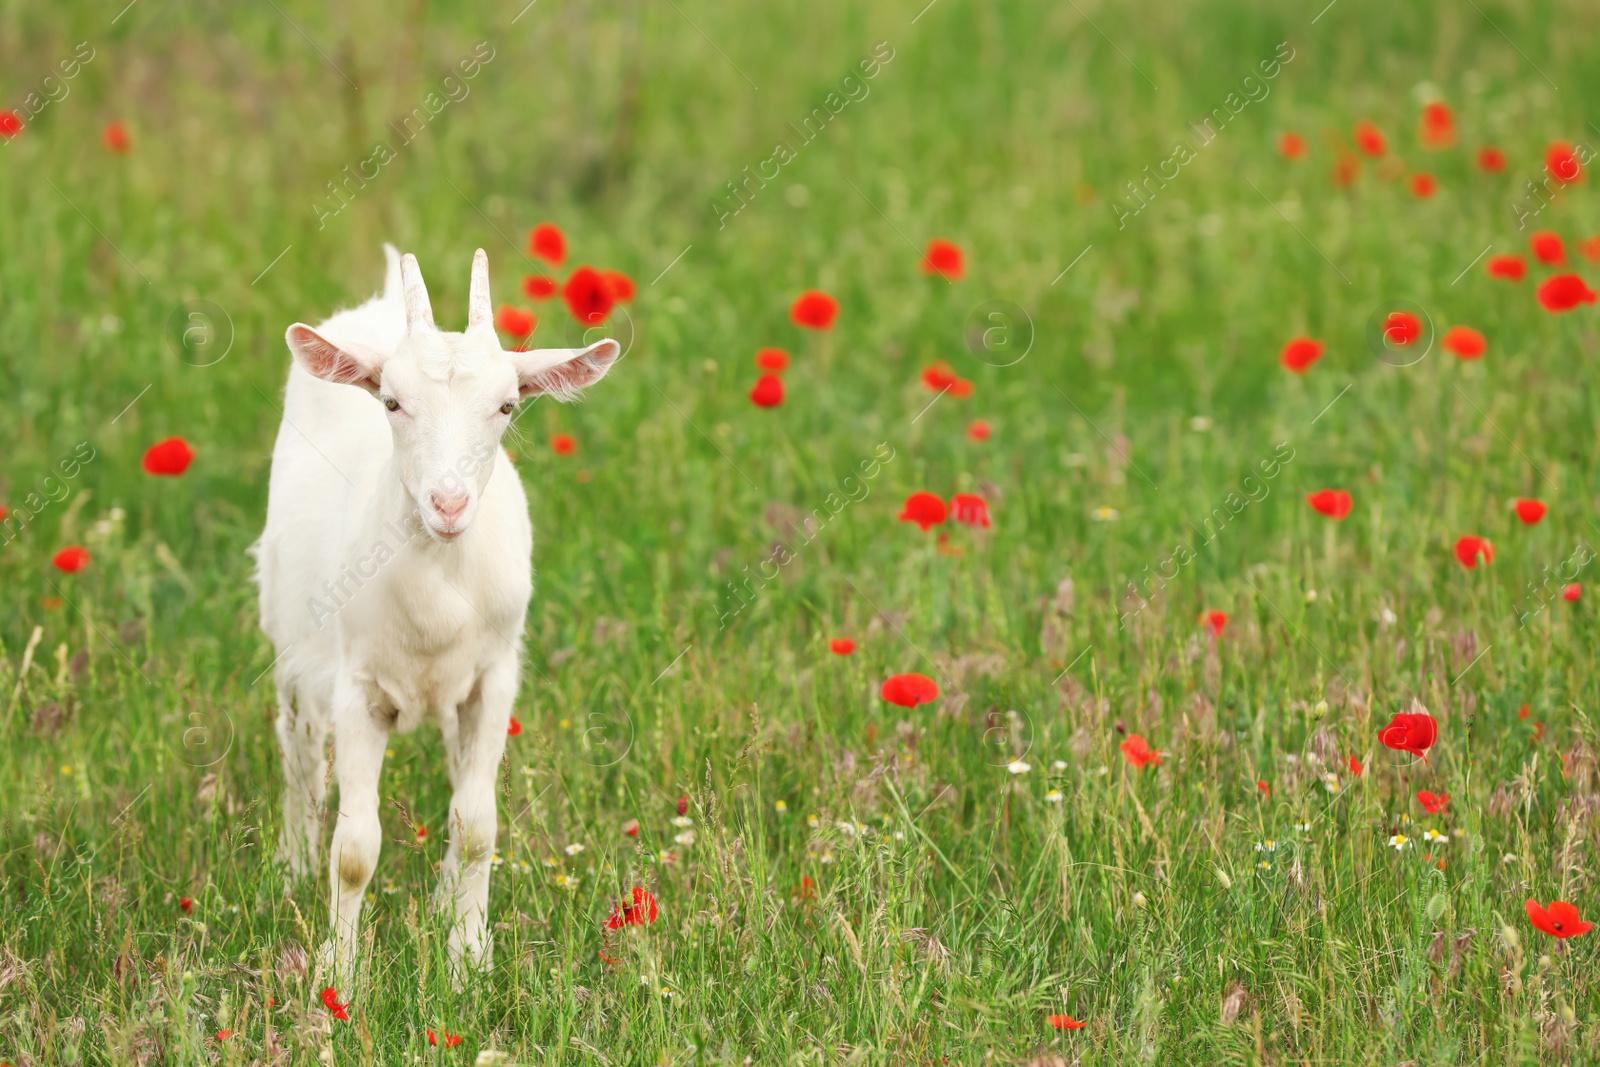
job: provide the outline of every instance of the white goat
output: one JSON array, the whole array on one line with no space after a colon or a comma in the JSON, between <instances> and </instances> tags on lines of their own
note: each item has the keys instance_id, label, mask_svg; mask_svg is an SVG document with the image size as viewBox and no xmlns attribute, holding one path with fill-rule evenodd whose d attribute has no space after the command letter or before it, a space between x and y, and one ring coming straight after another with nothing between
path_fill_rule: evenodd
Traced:
<instances>
[{"instance_id":1,"label":"white goat","mask_svg":"<svg viewBox=\"0 0 1600 1067\"><path fill-rule=\"evenodd\" d=\"M293 357L272 465L266 526L256 547L262 628L277 648L278 731L286 773L282 855L296 873L308 871L320 832L327 730L333 730L340 805L330 854L331 932L322 959L341 982L352 975L360 910L380 852L379 777L389 734L432 718L443 732L453 793L446 831L450 837L435 904L452 912L451 961L487 969L493 958L486 918L490 864L497 835L495 780L518 687L522 630L531 591L532 534L524 488L499 443L521 398L542 394L565 400L601 378L621 354L609 338L580 349L502 350L495 334L485 253L479 248L473 261L466 333L438 330L415 258L385 245L388 267L384 294L313 327L295 323L285 335Z\"/></svg>"}]
</instances>

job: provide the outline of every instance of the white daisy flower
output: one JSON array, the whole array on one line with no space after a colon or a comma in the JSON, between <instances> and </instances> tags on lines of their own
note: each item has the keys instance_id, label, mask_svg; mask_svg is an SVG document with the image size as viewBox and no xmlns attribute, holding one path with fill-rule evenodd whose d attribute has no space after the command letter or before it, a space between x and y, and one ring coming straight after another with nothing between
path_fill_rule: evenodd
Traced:
<instances>
[{"instance_id":1,"label":"white daisy flower","mask_svg":"<svg viewBox=\"0 0 1600 1067\"><path fill-rule=\"evenodd\" d=\"M1051 789L1045 795L1044 799L1048 802L1054 804L1060 804L1063 800L1063 793L1058 789Z\"/></svg>"},{"instance_id":2,"label":"white daisy flower","mask_svg":"<svg viewBox=\"0 0 1600 1067\"><path fill-rule=\"evenodd\" d=\"M568 856L575 856L585 851L585 846L580 843L574 842L565 847L565 851Z\"/></svg>"},{"instance_id":3,"label":"white daisy flower","mask_svg":"<svg viewBox=\"0 0 1600 1067\"><path fill-rule=\"evenodd\" d=\"M1399 851L1403 851L1408 848L1412 847L1411 841L1402 833L1395 833L1389 840L1389 846Z\"/></svg>"},{"instance_id":4,"label":"white daisy flower","mask_svg":"<svg viewBox=\"0 0 1600 1067\"><path fill-rule=\"evenodd\" d=\"M1013 761L1007 765L1008 771L1014 775L1024 774L1030 772L1032 768L1030 764L1020 758Z\"/></svg>"}]
</instances>

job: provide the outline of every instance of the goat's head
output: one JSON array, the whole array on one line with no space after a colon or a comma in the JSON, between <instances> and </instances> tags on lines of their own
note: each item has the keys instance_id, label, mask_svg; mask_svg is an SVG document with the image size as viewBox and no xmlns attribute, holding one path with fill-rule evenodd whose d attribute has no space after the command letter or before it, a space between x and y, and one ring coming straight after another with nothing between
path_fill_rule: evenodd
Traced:
<instances>
[{"instance_id":1,"label":"goat's head","mask_svg":"<svg viewBox=\"0 0 1600 1067\"><path fill-rule=\"evenodd\" d=\"M493 468L500 441L523 398L542 395L566 401L602 377L621 355L618 343L607 338L580 349L502 350L495 332L485 251L478 249L473 260L467 330L461 333L441 331L434 323L428 294L414 255L406 254L400 262L406 321L406 334L391 354L346 338L334 343L302 323L288 328L287 341L295 360L312 375L327 381L362 388L387 410L397 467L403 484L415 502L429 536L438 541L454 540L470 526Z\"/></svg>"}]
</instances>

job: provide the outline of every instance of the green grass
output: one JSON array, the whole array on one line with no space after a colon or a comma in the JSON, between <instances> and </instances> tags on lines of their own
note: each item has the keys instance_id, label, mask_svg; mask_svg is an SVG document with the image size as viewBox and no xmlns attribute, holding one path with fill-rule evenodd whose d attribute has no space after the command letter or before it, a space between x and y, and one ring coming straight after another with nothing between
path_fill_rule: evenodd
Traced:
<instances>
[{"instance_id":1,"label":"green grass","mask_svg":"<svg viewBox=\"0 0 1600 1067\"><path fill-rule=\"evenodd\" d=\"M1600 1056L1594 934L1556 948L1522 916L1524 898L1564 898L1599 916L1593 589L1518 622L1550 569L1595 545L1596 311L1548 316L1522 286L1490 281L1475 255L1527 250L1512 207L1553 139L1600 145L1586 109L1600 89L1577 3L1386 4L1269 2L726 6L544 0L463 11L443 5L164 5L147 0L125 11L17 2L0 8L5 105L15 107L85 40L96 55L1 155L0 333L8 392L0 504L60 495L0 552L0 1061L19 1064L465 1063L492 1047L519 1063L1354 1063L1582 1063ZM418 253L441 324L463 322L471 249L486 247L499 302L516 301L527 228L548 218L566 228L575 262L625 270L638 282L629 355L581 406L534 405L511 442L532 501L537 543L525 680L504 773L493 974L454 992L429 902L449 791L433 730L395 738L383 781L385 837L350 1023L330 1020L302 963L326 932L326 878L296 885L272 860L281 778L247 548L261 528L288 326L362 299L380 285L384 239ZM1113 206L1283 41L1296 51L1279 76L1123 229ZM714 205L883 41L894 51L869 88L720 230ZM1464 364L1437 350L1404 369L1373 358L1367 322L1402 300L1489 336L1488 357ZM330 218L326 184L360 161L482 41L494 50L468 87ZM725 628L730 591L883 444L894 457ZM982 492L995 526L925 534L895 519L908 493ZM968 350L969 313L989 299L1026 308L1033 346L1017 364ZM1334 148L1362 116L1386 130L1399 172L1333 188ZM1377 746L1377 730L1417 698L1442 724L1426 766ZM1534 220L1573 241L1600 231L1593 175ZM1424 82L1455 107L1461 143L1438 155L1416 147ZM762 345L793 352L785 405L763 412L746 400ZM1387 846L1401 815L1451 834L1444 868ZM786 317L793 295L812 286L840 298L837 329L804 335ZM605 938L600 922L635 884L660 897L658 923ZM906 713L877 699L883 678L905 670L938 678L940 700ZM968 277L953 285L916 271L923 243L937 235L967 249ZM199 455L180 480L142 474L144 448L176 433ZM1124 629L1127 594L1182 546L1192 558ZM1278 348L1301 332L1326 340L1329 353L1302 379L1278 367ZM971 399L931 398L918 373L941 358L975 383ZM1302 501L1324 485L1354 493L1351 518L1331 525ZM211 302L209 344L187 353L173 338L198 300ZM1135 773L1117 752L1125 730L1163 750L1161 767ZM1450 547L1471 532L1496 543L1494 564L1463 571ZM577 336L555 302L540 306L542 344ZM49 560L65 544L88 546L91 566L66 577ZM112 157L98 136L112 118L128 123L134 151ZM1544 522L1524 528L1509 509L1520 495L1550 503ZM1300 164L1273 151L1286 128L1312 142ZM1202 521L1246 491L1258 497L1218 530ZM1503 176L1472 165L1481 143L1507 150ZM1413 792L1450 792L1446 817L1424 817ZM1418 202L1400 176L1426 168L1439 194ZM47 482L83 441L95 454L72 478ZM1218 642L1195 623L1205 609L1232 616ZM430 1049L424 1029L464 1034L460 1048ZM1059 1035L1043 1018L1056 1012L1089 1022ZM687 793L694 842L670 821ZM552 432L576 436L574 457L549 451Z\"/></svg>"}]
</instances>

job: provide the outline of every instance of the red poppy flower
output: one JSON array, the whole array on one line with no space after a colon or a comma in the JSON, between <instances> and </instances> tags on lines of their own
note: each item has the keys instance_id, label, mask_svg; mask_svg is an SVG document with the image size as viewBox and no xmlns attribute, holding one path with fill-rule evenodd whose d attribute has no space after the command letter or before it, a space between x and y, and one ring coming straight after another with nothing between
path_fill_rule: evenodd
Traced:
<instances>
[{"instance_id":1,"label":"red poppy flower","mask_svg":"<svg viewBox=\"0 0 1600 1067\"><path fill-rule=\"evenodd\" d=\"M52 561L55 567L66 573L75 573L87 566L90 561L90 554L86 549L80 546L69 546L62 549L55 554Z\"/></svg>"},{"instance_id":2,"label":"red poppy flower","mask_svg":"<svg viewBox=\"0 0 1600 1067\"><path fill-rule=\"evenodd\" d=\"M1447 148L1455 142L1456 133L1451 109L1441 101L1425 105L1422 113L1419 131L1419 139L1427 147L1434 149Z\"/></svg>"},{"instance_id":3,"label":"red poppy flower","mask_svg":"<svg viewBox=\"0 0 1600 1067\"><path fill-rule=\"evenodd\" d=\"M131 139L123 123L119 121L113 121L104 127L102 134L102 142L105 148L115 154L123 155L128 153L131 148Z\"/></svg>"},{"instance_id":4,"label":"red poppy flower","mask_svg":"<svg viewBox=\"0 0 1600 1067\"><path fill-rule=\"evenodd\" d=\"M1526 262L1521 256L1513 255L1498 255L1492 257L1487 261L1486 270L1489 276L1501 278L1516 282L1520 282L1526 274Z\"/></svg>"},{"instance_id":5,"label":"red poppy flower","mask_svg":"<svg viewBox=\"0 0 1600 1067\"><path fill-rule=\"evenodd\" d=\"M1563 241L1559 235L1549 231L1538 231L1530 236L1529 244L1532 254L1541 262L1553 265L1562 265L1566 263L1566 254Z\"/></svg>"},{"instance_id":6,"label":"red poppy flower","mask_svg":"<svg viewBox=\"0 0 1600 1067\"><path fill-rule=\"evenodd\" d=\"M1437 722L1430 714L1422 713L1396 713L1390 723L1379 734L1380 743L1391 749L1408 752L1426 760L1426 752L1437 740Z\"/></svg>"},{"instance_id":7,"label":"red poppy flower","mask_svg":"<svg viewBox=\"0 0 1600 1067\"><path fill-rule=\"evenodd\" d=\"M1257 791L1266 796L1270 797L1271 791L1270 785L1265 780L1261 780L1256 783Z\"/></svg>"},{"instance_id":8,"label":"red poppy flower","mask_svg":"<svg viewBox=\"0 0 1600 1067\"><path fill-rule=\"evenodd\" d=\"M186 914L192 914L193 910L193 902L192 898L186 897L181 897L178 902L180 909Z\"/></svg>"},{"instance_id":9,"label":"red poppy flower","mask_svg":"<svg viewBox=\"0 0 1600 1067\"><path fill-rule=\"evenodd\" d=\"M992 525L986 503L982 496L974 494L963 494L957 493L950 499L949 514L957 522L976 527L988 528Z\"/></svg>"},{"instance_id":10,"label":"red poppy flower","mask_svg":"<svg viewBox=\"0 0 1600 1067\"><path fill-rule=\"evenodd\" d=\"M979 442L987 441L991 435L991 428L988 422L983 420L975 420L968 426L967 435L971 440Z\"/></svg>"},{"instance_id":11,"label":"red poppy flower","mask_svg":"<svg viewBox=\"0 0 1600 1067\"><path fill-rule=\"evenodd\" d=\"M1385 138L1373 123L1363 118L1357 122L1354 128L1354 139L1357 146L1363 153L1371 157L1377 158L1384 155L1387 147Z\"/></svg>"},{"instance_id":12,"label":"red poppy flower","mask_svg":"<svg viewBox=\"0 0 1600 1067\"><path fill-rule=\"evenodd\" d=\"M351 1006L347 1003L342 1004L337 1002L336 987L330 986L321 991L321 999L325 1006L332 1014L334 1018L342 1020L349 1020L348 1007Z\"/></svg>"},{"instance_id":13,"label":"red poppy flower","mask_svg":"<svg viewBox=\"0 0 1600 1067\"><path fill-rule=\"evenodd\" d=\"M622 830L625 835L631 837L637 837L640 829L640 822L636 819L631 819L622 824Z\"/></svg>"},{"instance_id":14,"label":"red poppy flower","mask_svg":"<svg viewBox=\"0 0 1600 1067\"><path fill-rule=\"evenodd\" d=\"M1572 310L1580 304L1595 304L1598 295L1589 288L1579 275L1569 273L1553 275L1540 285L1536 293L1537 298L1542 306L1552 314Z\"/></svg>"},{"instance_id":15,"label":"red poppy flower","mask_svg":"<svg viewBox=\"0 0 1600 1067\"><path fill-rule=\"evenodd\" d=\"M1430 173L1417 173L1410 179L1411 191L1416 198L1429 198L1437 191L1437 181Z\"/></svg>"},{"instance_id":16,"label":"red poppy flower","mask_svg":"<svg viewBox=\"0 0 1600 1067\"><path fill-rule=\"evenodd\" d=\"M523 278L522 285L522 290L530 299L543 300L550 298L558 291L559 286L556 280L548 276L538 275L528 275Z\"/></svg>"},{"instance_id":17,"label":"red poppy flower","mask_svg":"<svg viewBox=\"0 0 1600 1067\"><path fill-rule=\"evenodd\" d=\"M1494 554L1493 545L1486 539L1472 534L1459 539L1454 548L1455 557L1468 570L1476 568L1478 558L1481 555L1485 564L1493 563Z\"/></svg>"},{"instance_id":18,"label":"red poppy flower","mask_svg":"<svg viewBox=\"0 0 1600 1067\"><path fill-rule=\"evenodd\" d=\"M1411 313L1402 311L1393 311L1386 317L1383 334L1386 345L1407 346L1413 343L1421 336L1423 327L1419 318Z\"/></svg>"},{"instance_id":19,"label":"red poppy flower","mask_svg":"<svg viewBox=\"0 0 1600 1067\"><path fill-rule=\"evenodd\" d=\"M1140 770L1152 765L1159 766L1162 754L1150 748L1147 741L1140 734L1131 734L1119 747L1127 763Z\"/></svg>"},{"instance_id":20,"label":"red poppy flower","mask_svg":"<svg viewBox=\"0 0 1600 1067\"><path fill-rule=\"evenodd\" d=\"M1323 489L1307 495L1307 502L1316 512L1340 522L1349 515L1352 507L1352 496L1347 490Z\"/></svg>"},{"instance_id":21,"label":"red poppy flower","mask_svg":"<svg viewBox=\"0 0 1600 1067\"><path fill-rule=\"evenodd\" d=\"M461 1035L453 1035L446 1029L444 1032L444 1043L446 1047L454 1047L460 1044L463 1039ZM438 1038L433 1030L427 1028L426 1032L430 1045L437 1047L439 1043Z\"/></svg>"},{"instance_id":22,"label":"red poppy flower","mask_svg":"<svg viewBox=\"0 0 1600 1067\"><path fill-rule=\"evenodd\" d=\"M1457 325L1452 327L1446 332L1441 341L1442 347L1456 355L1460 360L1473 360L1481 357L1486 352L1486 339L1482 333L1469 327Z\"/></svg>"},{"instance_id":23,"label":"red poppy flower","mask_svg":"<svg viewBox=\"0 0 1600 1067\"><path fill-rule=\"evenodd\" d=\"M947 362L941 360L921 371L921 379L926 387L932 392L942 392L953 387L959 379L952 368Z\"/></svg>"},{"instance_id":24,"label":"red poppy flower","mask_svg":"<svg viewBox=\"0 0 1600 1067\"><path fill-rule=\"evenodd\" d=\"M1580 163L1571 145L1565 142L1554 142L1547 147L1546 160L1546 168L1551 176L1564 183L1573 183L1582 180L1582 171Z\"/></svg>"},{"instance_id":25,"label":"red poppy flower","mask_svg":"<svg viewBox=\"0 0 1600 1067\"><path fill-rule=\"evenodd\" d=\"M1229 616L1225 612L1219 611L1211 611L1202 614L1201 622L1212 630L1215 637L1220 638L1229 620Z\"/></svg>"},{"instance_id":26,"label":"red poppy flower","mask_svg":"<svg viewBox=\"0 0 1600 1067\"><path fill-rule=\"evenodd\" d=\"M231 1029L227 1029L217 1031L215 1037L218 1042L227 1040L235 1031Z\"/></svg>"},{"instance_id":27,"label":"red poppy flower","mask_svg":"<svg viewBox=\"0 0 1600 1067\"><path fill-rule=\"evenodd\" d=\"M526 339L537 327L537 316L532 312L507 304L499 307L495 315L496 326L500 331L517 340Z\"/></svg>"},{"instance_id":28,"label":"red poppy flower","mask_svg":"<svg viewBox=\"0 0 1600 1067\"><path fill-rule=\"evenodd\" d=\"M830 649L834 654L842 656L847 656L853 653L856 648L855 642L849 638L834 638L830 640Z\"/></svg>"},{"instance_id":29,"label":"red poppy flower","mask_svg":"<svg viewBox=\"0 0 1600 1067\"><path fill-rule=\"evenodd\" d=\"M1504 171L1506 164L1506 157L1500 149L1492 146L1485 146L1478 151L1477 158L1478 166L1487 173L1498 173Z\"/></svg>"},{"instance_id":30,"label":"red poppy flower","mask_svg":"<svg viewBox=\"0 0 1600 1067\"><path fill-rule=\"evenodd\" d=\"M518 718L514 715L509 718L507 732L507 736L519 736L523 731L523 727Z\"/></svg>"},{"instance_id":31,"label":"red poppy flower","mask_svg":"<svg viewBox=\"0 0 1600 1067\"><path fill-rule=\"evenodd\" d=\"M1424 790L1416 792L1416 798L1428 814L1436 815L1443 811L1450 798L1449 794L1437 795L1429 791Z\"/></svg>"},{"instance_id":32,"label":"red poppy flower","mask_svg":"<svg viewBox=\"0 0 1600 1067\"><path fill-rule=\"evenodd\" d=\"M780 374L787 370L790 364L790 354L781 348L765 347L759 349L755 357L755 362L758 368L773 373Z\"/></svg>"},{"instance_id":33,"label":"red poppy flower","mask_svg":"<svg viewBox=\"0 0 1600 1067\"><path fill-rule=\"evenodd\" d=\"M0 110L0 135L9 139L17 136L22 130L24 125L21 119L13 110Z\"/></svg>"},{"instance_id":34,"label":"red poppy flower","mask_svg":"<svg viewBox=\"0 0 1600 1067\"><path fill-rule=\"evenodd\" d=\"M1360 777L1363 773L1363 767L1360 760L1353 754L1348 757L1347 764L1353 777Z\"/></svg>"},{"instance_id":35,"label":"red poppy flower","mask_svg":"<svg viewBox=\"0 0 1600 1067\"><path fill-rule=\"evenodd\" d=\"M1321 342L1305 337L1294 337L1284 346L1280 354L1280 362L1286 369L1298 374L1304 374L1323 354L1324 346Z\"/></svg>"},{"instance_id":36,"label":"red poppy flower","mask_svg":"<svg viewBox=\"0 0 1600 1067\"><path fill-rule=\"evenodd\" d=\"M925 675L914 673L893 675L883 683L880 689L880 697L889 703L909 709L934 700L940 695L936 683Z\"/></svg>"},{"instance_id":37,"label":"red poppy flower","mask_svg":"<svg viewBox=\"0 0 1600 1067\"><path fill-rule=\"evenodd\" d=\"M530 233L529 244L529 254L544 260L553 266L560 267L564 261L567 249L565 236L560 228L554 224L546 222L535 226Z\"/></svg>"},{"instance_id":38,"label":"red poppy flower","mask_svg":"<svg viewBox=\"0 0 1600 1067\"><path fill-rule=\"evenodd\" d=\"M1547 508L1544 503L1536 499L1523 498L1515 501L1515 510L1518 517L1524 524L1531 525L1537 524L1545 516Z\"/></svg>"},{"instance_id":39,"label":"red poppy flower","mask_svg":"<svg viewBox=\"0 0 1600 1067\"><path fill-rule=\"evenodd\" d=\"M939 274L952 282L960 280L964 273L964 256L961 248L952 241L936 238L929 241L925 254L920 265L922 272L928 274Z\"/></svg>"},{"instance_id":40,"label":"red poppy flower","mask_svg":"<svg viewBox=\"0 0 1600 1067\"><path fill-rule=\"evenodd\" d=\"M1283 132L1278 141L1278 151L1285 159L1296 160L1301 159L1306 155L1308 146L1304 138L1293 132Z\"/></svg>"},{"instance_id":41,"label":"red poppy flower","mask_svg":"<svg viewBox=\"0 0 1600 1067\"><path fill-rule=\"evenodd\" d=\"M603 322L616 304L615 295L600 273L587 266L579 266L569 277L562 290L563 299L574 318L582 325L593 326Z\"/></svg>"},{"instance_id":42,"label":"red poppy flower","mask_svg":"<svg viewBox=\"0 0 1600 1067\"><path fill-rule=\"evenodd\" d=\"M604 925L609 929L620 929L626 926L642 926L652 924L657 920L658 912L657 901L653 894L641 887L633 887L631 895L631 904L626 898L616 906Z\"/></svg>"},{"instance_id":43,"label":"red poppy flower","mask_svg":"<svg viewBox=\"0 0 1600 1067\"><path fill-rule=\"evenodd\" d=\"M424 824L419 822L413 824L415 839L420 842L426 839L428 830Z\"/></svg>"},{"instance_id":44,"label":"red poppy flower","mask_svg":"<svg viewBox=\"0 0 1600 1067\"><path fill-rule=\"evenodd\" d=\"M1529 717L1531 710L1530 705L1525 704L1520 707L1518 714L1519 720L1525 720Z\"/></svg>"},{"instance_id":45,"label":"red poppy flower","mask_svg":"<svg viewBox=\"0 0 1600 1067\"><path fill-rule=\"evenodd\" d=\"M1580 599L1582 588L1581 583L1573 583L1566 586L1563 590L1562 595L1565 600L1569 602L1576 602Z\"/></svg>"},{"instance_id":46,"label":"red poppy flower","mask_svg":"<svg viewBox=\"0 0 1600 1067\"><path fill-rule=\"evenodd\" d=\"M565 456L573 454L577 447L575 439L568 434L556 433L549 439L552 450L558 455Z\"/></svg>"},{"instance_id":47,"label":"red poppy flower","mask_svg":"<svg viewBox=\"0 0 1600 1067\"><path fill-rule=\"evenodd\" d=\"M1336 187L1348 187L1354 184L1361 174L1361 163L1359 157L1348 152L1340 155L1330 175L1330 179Z\"/></svg>"},{"instance_id":48,"label":"red poppy flower","mask_svg":"<svg viewBox=\"0 0 1600 1067\"><path fill-rule=\"evenodd\" d=\"M1593 923L1582 920L1576 905L1555 899L1546 907L1540 906L1534 898L1529 898L1525 903L1525 909L1530 921L1535 928L1559 939L1580 935L1592 929Z\"/></svg>"},{"instance_id":49,"label":"red poppy flower","mask_svg":"<svg viewBox=\"0 0 1600 1067\"><path fill-rule=\"evenodd\" d=\"M631 303L636 293L635 284L631 277L622 272L613 270L602 270L598 273L616 303L624 304Z\"/></svg>"},{"instance_id":50,"label":"red poppy flower","mask_svg":"<svg viewBox=\"0 0 1600 1067\"><path fill-rule=\"evenodd\" d=\"M680 816L686 815L690 799L688 794L682 794L676 803L676 814Z\"/></svg>"},{"instance_id":51,"label":"red poppy flower","mask_svg":"<svg viewBox=\"0 0 1600 1067\"><path fill-rule=\"evenodd\" d=\"M957 377L950 387L950 395L958 399L966 399L972 395L974 386L970 380Z\"/></svg>"},{"instance_id":52,"label":"red poppy flower","mask_svg":"<svg viewBox=\"0 0 1600 1067\"><path fill-rule=\"evenodd\" d=\"M785 394L782 378L770 374L761 376L750 392L749 396L752 403L759 407L766 408L775 408L783 402Z\"/></svg>"},{"instance_id":53,"label":"red poppy flower","mask_svg":"<svg viewBox=\"0 0 1600 1067\"><path fill-rule=\"evenodd\" d=\"M820 330L831 330L839 311L839 303L831 296L818 290L806 290L795 299L790 310L790 316L795 325L805 328Z\"/></svg>"},{"instance_id":54,"label":"red poppy flower","mask_svg":"<svg viewBox=\"0 0 1600 1067\"><path fill-rule=\"evenodd\" d=\"M898 519L903 522L914 522L925 532L932 526L944 523L947 513L945 502L939 497L929 492L919 491L908 497Z\"/></svg>"},{"instance_id":55,"label":"red poppy flower","mask_svg":"<svg viewBox=\"0 0 1600 1067\"><path fill-rule=\"evenodd\" d=\"M1081 1029L1086 1026L1086 1022L1078 1020L1068 1015L1053 1014L1046 1017L1046 1023L1059 1030L1074 1030Z\"/></svg>"},{"instance_id":56,"label":"red poppy flower","mask_svg":"<svg viewBox=\"0 0 1600 1067\"><path fill-rule=\"evenodd\" d=\"M179 476L185 472L194 458L193 450L183 438L173 437L161 441L151 446L144 455L142 465L146 473L157 476Z\"/></svg>"}]
</instances>

